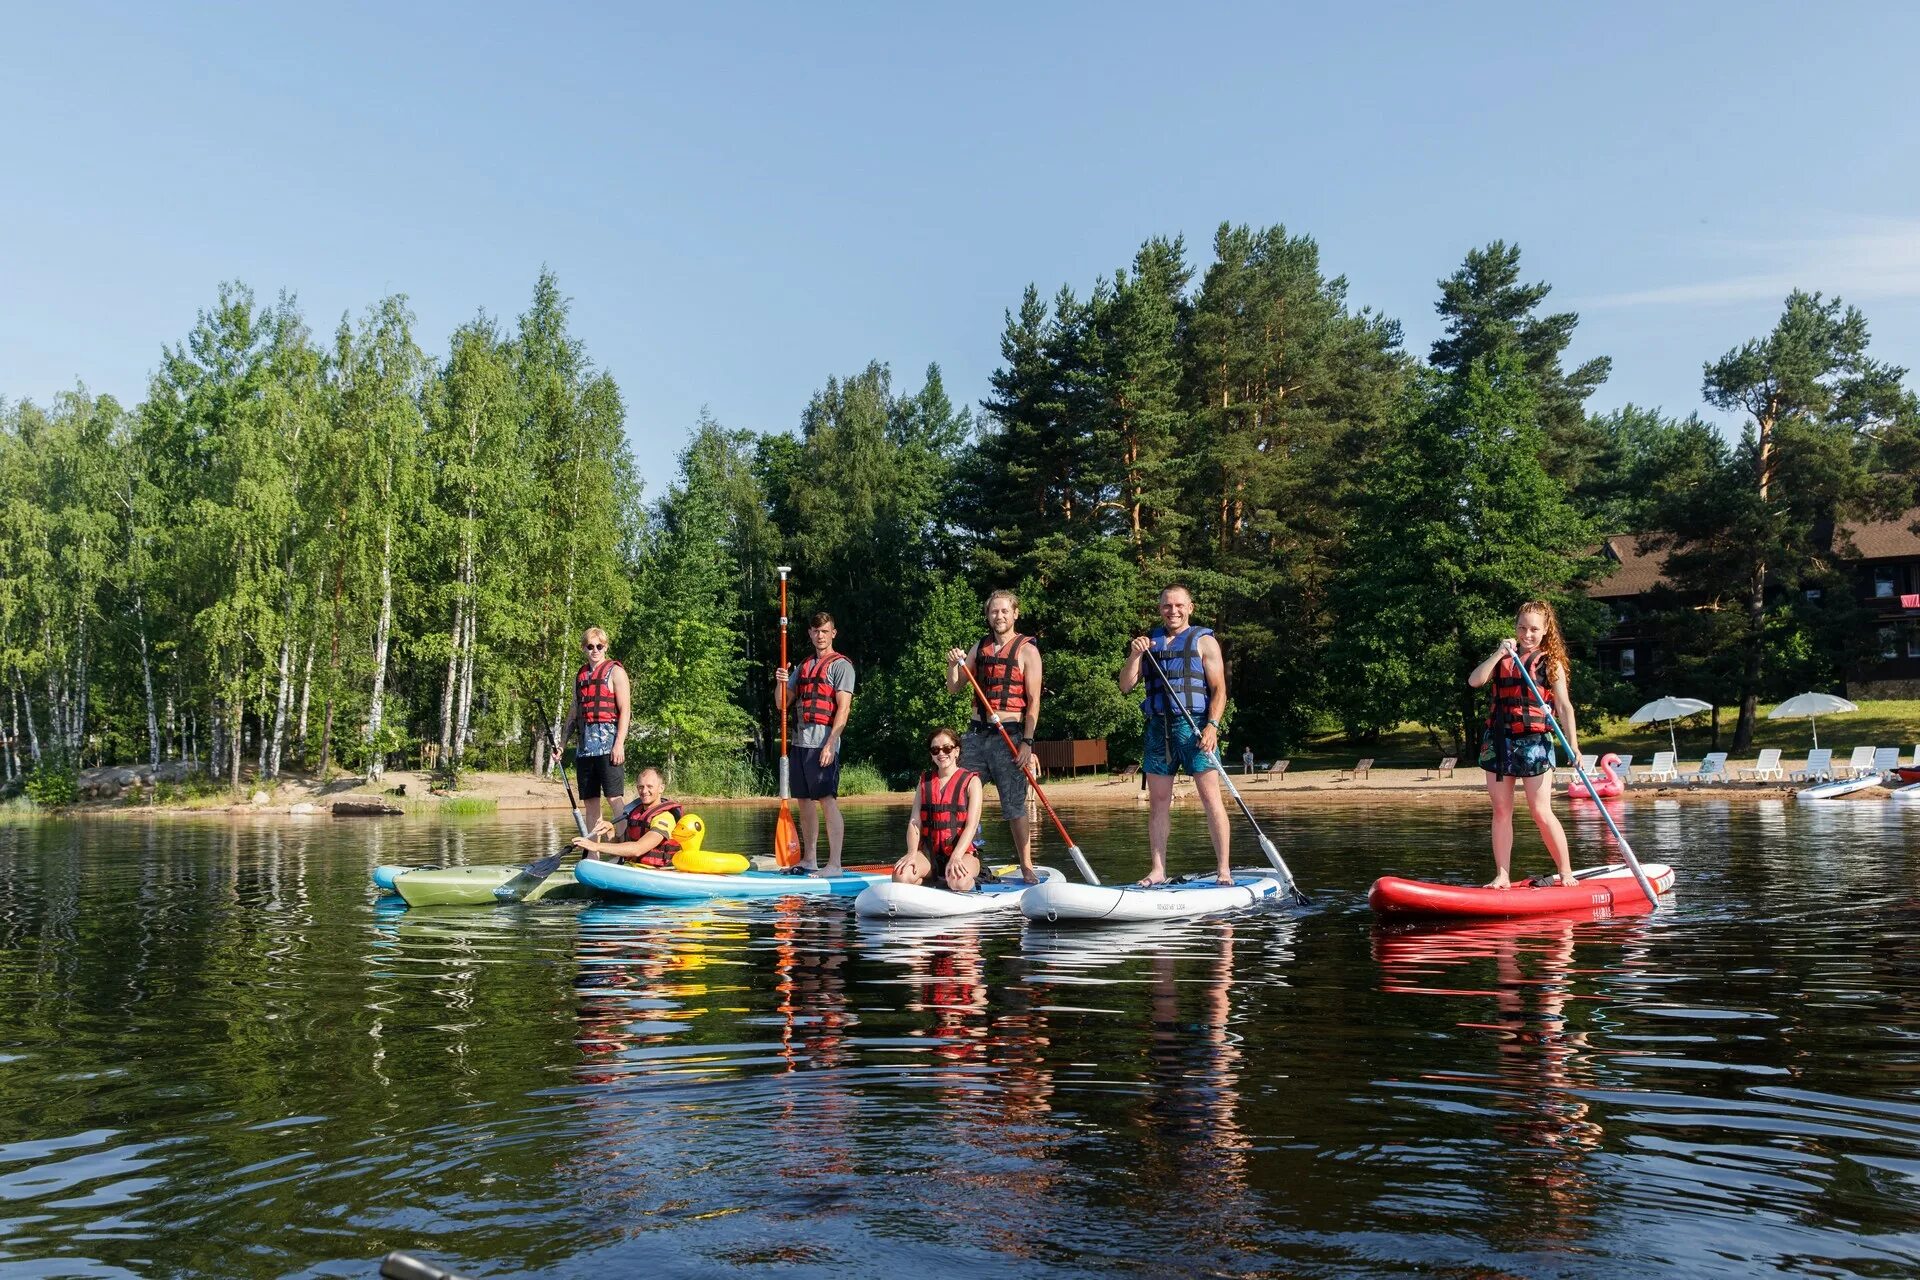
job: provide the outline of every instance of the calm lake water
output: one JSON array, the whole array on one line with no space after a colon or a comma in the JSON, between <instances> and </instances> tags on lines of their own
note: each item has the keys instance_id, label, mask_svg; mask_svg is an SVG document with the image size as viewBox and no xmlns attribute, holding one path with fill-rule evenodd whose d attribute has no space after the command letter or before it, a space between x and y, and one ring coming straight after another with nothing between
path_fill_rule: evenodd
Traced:
<instances>
[{"instance_id":1,"label":"calm lake water","mask_svg":"<svg viewBox=\"0 0 1920 1280\"><path fill-rule=\"evenodd\" d=\"M383 1251L403 1247L479 1276L968 1275L1915 1275L1920 1260L1920 806L1634 802L1621 819L1637 850L1680 868L1673 909L1649 917L1404 932L1377 927L1363 898L1378 873L1485 878L1485 810L1442 802L1262 811L1314 902L1186 926L1069 932L998 921L932 929L858 922L844 901L681 907L579 903L412 912L378 903L365 878L377 862L524 862L558 838L552 820L89 821L0 826L0 1272L10 1276L371 1276ZM1063 810L1063 818L1108 879L1144 869L1144 810ZM850 810L851 860L893 856L905 811ZM770 811L708 810L710 848L765 848ZM1207 865L1192 803L1176 814L1176 872ZM1602 831L1591 814L1574 822L1578 864L1604 860ZM1523 830L1521 867L1544 869L1536 839ZM1041 860L1067 866L1049 830Z\"/></svg>"}]
</instances>

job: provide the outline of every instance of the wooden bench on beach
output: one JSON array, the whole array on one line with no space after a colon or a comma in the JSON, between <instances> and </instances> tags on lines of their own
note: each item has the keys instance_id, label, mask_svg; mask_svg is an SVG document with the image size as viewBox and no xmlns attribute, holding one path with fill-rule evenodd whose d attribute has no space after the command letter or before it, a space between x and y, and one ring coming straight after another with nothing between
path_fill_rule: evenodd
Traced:
<instances>
[{"instance_id":1,"label":"wooden bench on beach","mask_svg":"<svg viewBox=\"0 0 1920 1280\"><path fill-rule=\"evenodd\" d=\"M1374 758L1361 758L1352 768L1340 770L1334 781L1359 780L1365 779L1374 763Z\"/></svg>"},{"instance_id":2,"label":"wooden bench on beach","mask_svg":"<svg viewBox=\"0 0 1920 1280\"><path fill-rule=\"evenodd\" d=\"M1457 757L1450 756L1440 759L1437 765L1431 767L1427 773L1423 774L1422 781L1435 780L1453 776L1456 767Z\"/></svg>"},{"instance_id":3,"label":"wooden bench on beach","mask_svg":"<svg viewBox=\"0 0 1920 1280\"><path fill-rule=\"evenodd\" d=\"M1265 769L1254 773L1248 780L1249 785L1262 782L1278 783L1282 781L1290 766L1290 759L1281 759L1274 762Z\"/></svg>"}]
</instances>

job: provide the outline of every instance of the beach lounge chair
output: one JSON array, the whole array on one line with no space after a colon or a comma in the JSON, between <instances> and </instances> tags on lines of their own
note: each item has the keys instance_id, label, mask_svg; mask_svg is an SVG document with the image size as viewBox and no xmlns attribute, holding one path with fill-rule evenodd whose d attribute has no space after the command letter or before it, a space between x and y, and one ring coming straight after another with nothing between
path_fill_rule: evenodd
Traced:
<instances>
[{"instance_id":1,"label":"beach lounge chair","mask_svg":"<svg viewBox=\"0 0 1920 1280\"><path fill-rule=\"evenodd\" d=\"M1899 767L1899 749L1895 747L1875 749L1871 770L1875 775L1886 776Z\"/></svg>"},{"instance_id":2,"label":"beach lounge chair","mask_svg":"<svg viewBox=\"0 0 1920 1280\"><path fill-rule=\"evenodd\" d=\"M1661 781L1672 781L1677 778L1676 755L1675 751L1657 751L1651 764L1645 768L1638 780L1646 782Z\"/></svg>"},{"instance_id":3,"label":"beach lounge chair","mask_svg":"<svg viewBox=\"0 0 1920 1280\"><path fill-rule=\"evenodd\" d=\"M1130 764L1119 768L1105 785L1112 785L1132 780L1137 774L1140 767L1136 764Z\"/></svg>"},{"instance_id":4,"label":"beach lounge chair","mask_svg":"<svg viewBox=\"0 0 1920 1280\"><path fill-rule=\"evenodd\" d=\"M1697 783L1722 782L1729 780L1727 765L1728 752L1711 752L1704 757L1699 767L1690 772L1680 775L1680 780L1692 785Z\"/></svg>"},{"instance_id":5,"label":"beach lounge chair","mask_svg":"<svg viewBox=\"0 0 1920 1280\"><path fill-rule=\"evenodd\" d=\"M1871 746L1859 746L1853 749L1849 760L1841 776L1848 778L1857 778L1866 776L1872 772L1875 748Z\"/></svg>"},{"instance_id":6,"label":"beach lounge chair","mask_svg":"<svg viewBox=\"0 0 1920 1280\"><path fill-rule=\"evenodd\" d=\"M1275 761L1266 768L1255 773L1249 780L1249 784L1261 782L1278 783L1282 781L1290 765L1290 759L1283 759Z\"/></svg>"},{"instance_id":7,"label":"beach lounge chair","mask_svg":"<svg viewBox=\"0 0 1920 1280\"><path fill-rule=\"evenodd\" d=\"M1791 775L1791 780L1798 781L1826 780L1832 778L1832 749L1822 748L1809 751L1802 768Z\"/></svg>"},{"instance_id":8,"label":"beach lounge chair","mask_svg":"<svg viewBox=\"0 0 1920 1280\"><path fill-rule=\"evenodd\" d=\"M1785 771L1780 765L1781 749L1769 748L1761 751L1753 766L1742 770L1742 776L1747 779L1757 781L1772 779L1784 780L1786 776Z\"/></svg>"},{"instance_id":9,"label":"beach lounge chair","mask_svg":"<svg viewBox=\"0 0 1920 1280\"><path fill-rule=\"evenodd\" d=\"M1598 754L1581 754L1580 759L1580 766L1590 777L1598 770Z\"/></svg>"},{"instance_id":10,"label":"beach lounge chair","mask_svg":"<svg viewBox=\"0 0 1920 1280\"><path fill-rule=\"evenodd\" d=\"M1623 779L1630 779L1632 765L1635 757L1631 754L1623 754L1618 757L1617 765Z\"/></svg>"},{"instance_id":11,"label":"beach lounge chair","mask_svg":"<svg viewBox=\"0 0 1920 1280\"><path fill-rule=\"evenodd\" d=\"M1422 781L1450 777L1454 774L1457 761L1457 757L1450 756L1443 758L1425 774L1423 774Z\"/></svg>"},{"instance_id":12,"label":"beach lounge chair","mask_svg":"<svg viewBox=\"0 0 1920 1280\"><path fill-rule=\"evenodd\" d=\"M1355 780L1360 780L1366 777L1374 763L1374 758L1362 758L1352 768L1340 770L1334 781Z\"/></svg>"}]
</instances>

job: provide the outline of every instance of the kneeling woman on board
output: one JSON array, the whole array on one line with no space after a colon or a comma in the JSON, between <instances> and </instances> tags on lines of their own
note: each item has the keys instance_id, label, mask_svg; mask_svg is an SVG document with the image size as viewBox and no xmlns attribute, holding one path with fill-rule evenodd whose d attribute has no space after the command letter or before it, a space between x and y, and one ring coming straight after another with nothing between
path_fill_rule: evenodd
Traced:
<instances>
[{"instance_id":1,"label":"kneeling woman on board","mask_svg":"<svg viewBox=\"0 0 1920 1280\"><path fill-rule=\"evenodd\" d=\"M1466 683L1475 689L1492 684L1492 697L1478 757L1492 804L1492 844L1497 873L1487 888L1510 888L1515 778L1522 782L1528 809L1554 861L1562 884L1575 884L1565 833L1551 806L1554 761L1551 731L1546 714L1516 664L1523 662L1536 687L1551 694L1555 714L1571 751L1579 751L1574 714L1567 690L1568 658L1551 604L1530 600L1517 611L1514 638L1502 640L1497 650L1471 672Z\"/></svg>"},{"instance_id":2,"label":"kneeling woman on board","mask_svg":"<svg viewBox=\"0 0 1920 1280\"><path fill-rule=\"evenodd\" d=\"M669 867L680 847L673 833L684 812L681 804L664 799L664 779L657 770L650 767L642 771L636 782L636 800L619 812L612 821L602 821L594 827L593 837L575 837L570 844L576 848L614 860L624 860L655 868ZM618 839L599 838L618 834Z\"/></svg>"},{"instance_id":3,"label":"kneeling woman on board","mask_svg":"<svg viewBox=\"0 0 1920 1280\"><path fill-rule=\"evenodd\" d=\"M958 766L959 740L953 730L941 726L930 733L927 744L934 768L922 774L916 790L917 800L907 830L907 853L895 865L892 880L905 884L925 884L961 893L973 890L982 870L973 846L982 813L982 786L978 774Z\"/></svg>"}]
</instances>

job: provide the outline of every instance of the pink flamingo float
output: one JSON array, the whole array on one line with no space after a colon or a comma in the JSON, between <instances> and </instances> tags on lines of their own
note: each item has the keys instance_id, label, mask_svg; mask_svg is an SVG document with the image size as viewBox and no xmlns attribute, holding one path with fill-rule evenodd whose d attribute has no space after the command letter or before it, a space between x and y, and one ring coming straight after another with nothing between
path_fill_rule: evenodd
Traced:
<instances>
[{"instance_id":1,"label":"pink flamingo float","mask_svg":"<svg viewBox=\"0 0 1920 1280\"><path fill-rule=\"evenodd\" d=\"M1624 792L1625 780L1619 768L1619 757L1613 753L1607 753L1599 758L1598 769L1604 776L1592 782L1592 792L1577 774L1568 781L1568 798L1575 801L1592 802L1599 798L1618 797Z\"/></svg>"}]
</instances>

